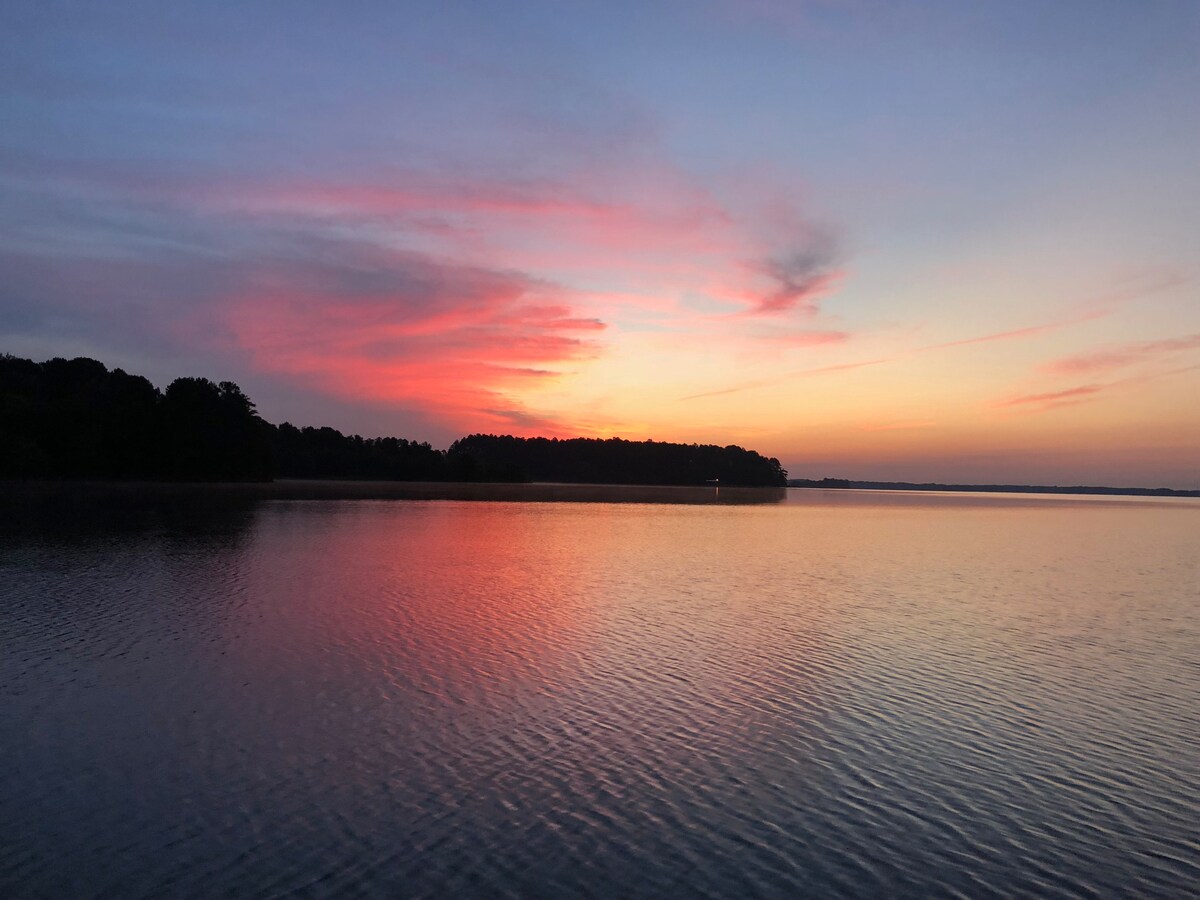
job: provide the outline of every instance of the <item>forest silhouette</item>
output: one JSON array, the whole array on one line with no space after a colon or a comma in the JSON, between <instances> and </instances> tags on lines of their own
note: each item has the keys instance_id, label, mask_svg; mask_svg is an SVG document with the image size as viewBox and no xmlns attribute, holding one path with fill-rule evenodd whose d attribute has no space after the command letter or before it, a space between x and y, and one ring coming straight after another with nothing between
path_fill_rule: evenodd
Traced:
<instances>
[{"instance_id":1,"label":"forest silhouette","mask_svg":"<svg viewBox=\"0 0 1200 900\"><path fill-rule=\"evenodd\" d=\"M456 441L444 452L428 444L395 437L364 438L327 427L298 427L286 422L277 426L265 421L236 383L192 377L177 379L161 392L149 380L88 358L34 361L0 353L0 478L150 480L213 482L264 482L277 478L495 482L555 481L571 483L693 485L714 481L737 486L786 486L787 474L777 460L740 447L606 439L553 439L473 434Z\"/></svg>"}]
</instances>

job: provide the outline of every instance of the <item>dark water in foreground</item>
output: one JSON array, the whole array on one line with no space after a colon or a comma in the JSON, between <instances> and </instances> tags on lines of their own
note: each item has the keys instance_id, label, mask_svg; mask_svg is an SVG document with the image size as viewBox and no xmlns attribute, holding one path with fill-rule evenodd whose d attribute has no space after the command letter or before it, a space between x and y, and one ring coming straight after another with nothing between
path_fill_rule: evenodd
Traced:
<instances>
[{"instance_id":1,"label":"dark water in foreground","mask_svg":"<svg viewBox=\"0 0 1200 900\"><path fill-rule=\"evenodd\" d=\"M1186 896L1200 888L1200 502L791 491L783 502L710 504L408 500L303 501L232 498L72 509L67 523L33 515L0 530L0 896L504 896L1087 895Z\"/></svg>"}]
</instances>

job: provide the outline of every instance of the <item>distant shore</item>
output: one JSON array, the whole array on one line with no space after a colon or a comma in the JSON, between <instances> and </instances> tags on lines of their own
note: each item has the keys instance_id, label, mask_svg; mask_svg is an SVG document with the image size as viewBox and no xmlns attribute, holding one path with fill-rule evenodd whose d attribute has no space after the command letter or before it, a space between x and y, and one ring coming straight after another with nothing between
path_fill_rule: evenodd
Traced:
<instances>
[{"instance_id":1,"label":"distant shore","mask_svg":"<svg viewBox=\"0 0 1200 900\"><path fill-rule=\"evenodd\" d=\"M280 479L269 482L217 482L44 479L0 480L0 505L33 504L44 500L123 503L267 500L460 500L598 502L692 502L745 503L778 502L785 497L784 487L687 486L602 483L523 482L519 483L404 481L337 479ZM996 493L1200 498L1200 491L1162 488L1122 488L1087 486L985 485L858 481L838 479L791 479L787 487L795 489L913 492Z\"/></svg>"},{"instance_id":2,"label":"distant shore","mask_svg":"<svg viewBox=\"0 0 1200 900\"><path fill-rule=\"evenodd\" d=\"M1200 490L1182 490L1166 488L1123 488L1096 486L1065 486L986 484L956 484L862 481L829 478L819 480L809 479L789 479L788 486L792 488L805 488L847 490L924 491L982 493L1010 493L1158 497L1180 497L1195 498L1200 497Z\"/></svg>"}]
</instances>

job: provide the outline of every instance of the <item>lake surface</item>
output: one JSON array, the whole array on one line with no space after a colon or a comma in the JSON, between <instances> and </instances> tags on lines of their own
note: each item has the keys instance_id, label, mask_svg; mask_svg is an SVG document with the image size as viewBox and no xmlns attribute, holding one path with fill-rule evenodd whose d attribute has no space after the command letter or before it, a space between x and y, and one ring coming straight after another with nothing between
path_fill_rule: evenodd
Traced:
<instances>
[{"instance_id":1,"label":"lake surface","mask_svg":"<svg viewBox=\"0 0 1200 900\"><path fill-rule=\"evenodd\" d=\"M0 895L11 897L291 896L536 897L887 895L1187 896L1200 887L1200 501L805 491L612 493L619 503L563 491L530 503L503 487L495 499L287 500L205 491L70 506L29 505L0 525Z\"/></svg>"}]
</instances>

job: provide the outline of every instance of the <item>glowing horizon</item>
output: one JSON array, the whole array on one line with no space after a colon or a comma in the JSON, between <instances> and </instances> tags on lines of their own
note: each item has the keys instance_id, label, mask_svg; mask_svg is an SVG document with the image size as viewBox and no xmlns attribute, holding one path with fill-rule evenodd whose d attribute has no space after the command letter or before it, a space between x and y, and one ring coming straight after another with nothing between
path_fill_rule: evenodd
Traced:
<instances>
[{"instance_id":1,"label":"glowing horizon","mask_svg":"<svg viewBox=\"0 0 1200 900\"><path fill-rule=\"evenodd\" d=\"M779 459L794 477L1200 487L1200 222L1198 10L1185 4L1055 4L926 5L906 12L873 3L707 4L500 10L365 3L336 17L314 4L284 18L261 8L214 12L206 5L10 5L3 14L0 161L0 350L33 357L88 355L162 381L191 373L238 380L268 419L428 440L438 446L470 432L738 443Z\"/></svg>"}]
</instances>

